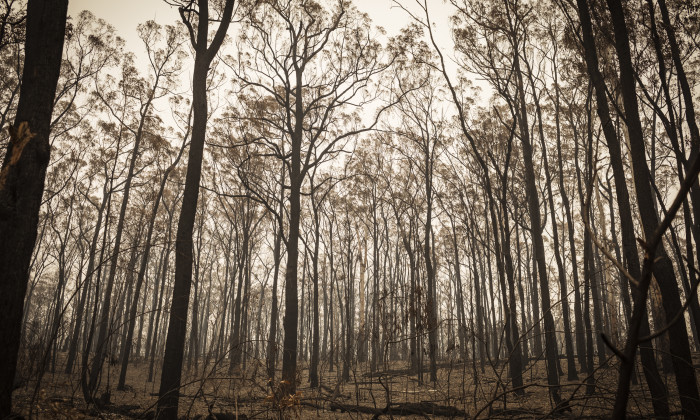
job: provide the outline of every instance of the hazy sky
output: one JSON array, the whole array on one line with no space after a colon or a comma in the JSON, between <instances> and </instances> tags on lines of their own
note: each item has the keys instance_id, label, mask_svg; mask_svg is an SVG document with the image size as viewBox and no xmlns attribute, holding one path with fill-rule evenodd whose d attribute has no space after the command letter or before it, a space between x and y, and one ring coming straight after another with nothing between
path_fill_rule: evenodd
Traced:
<instances>
[{"instance_id":1,"label":"hazy sky","mask_svg":"<svg viewBox=\"0 0 700 420\"><path fill-rule=\"evenodd\" d=\"M163 24L168 24L180 19L177 9L166 4L161 0L70 0L69 5L69 15L76 16L83 10L89 10L115 27L119 36L125 39L129 50L141 55L143 49L136 34L136 28L138 24L151 19ZM393 35L409 22L409 18L405 12L396 7L392 7L392 0L355 0L358 9L368 14L376 25L384 27L389 35ZM451 38L449 34L448 16L452 13L452 7L443 0L429 0L431 15L440 44L444 45L446 50L451 50ZM411 4L414 0L404 0L406 4Z\"/></svg>"}]
</instances>

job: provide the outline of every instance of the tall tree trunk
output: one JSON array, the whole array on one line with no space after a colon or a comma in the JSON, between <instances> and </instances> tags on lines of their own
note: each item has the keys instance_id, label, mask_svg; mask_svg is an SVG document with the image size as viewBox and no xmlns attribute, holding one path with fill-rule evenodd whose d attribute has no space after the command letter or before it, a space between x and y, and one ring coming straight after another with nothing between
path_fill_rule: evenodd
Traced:
<instances>
[{"instance_id":1,"label":"tall tree trunk","mask_svg":"<svg viewBox=\"0 0 700 420\"><path fill-rule=\"evenodd\" d=\"M193 93L193 123L185 185L176 238L175 278L159 393L158 408L158 417L165 420L173 420L177 419L179 393L190 290L191 286L193 257L192 253L193 241L192 236L196 213L208 114L207 107L207 77L210 65L223 41L232 17L234 0L226 0L218 29L210 45L208 47L209 11L209 0L198 0L199 12L195 39L192 35L192 42L195 52L195 61L192 79ZM181 15L193 35L192 24L184 18L186 14L181 10Z\"/></svg>"},{"instance_id":2,"label":"tall tree trunk","mask_svg":"<svg viewBox=\"0 0 700 420\"><path fill-rule=\"evenodd\" d=\"M618 208L620 215L621 232L623 245L623 255L627 263L628 273L637 280L641 277L641 272L634 234L629 194L622 162L620 142L611 119L604 80L598 66L598 61L589 9L586 0L577 0L578 12L580 20L588 75L595 90L597 114L602 126L609 153L614 178ZM649 342L640 343L640 353L647 383L649 387L655 414L660 417L667 417L669 412L667 390L660 377L653 350ZM635 308L632 313L637 312L639 331L641 335L648 335L649 331L648 317L646 313L646 292L641 292L636 287L633 296ZM627 370L627 378L626 385L620 382L618 392L628 393L623 387L629 386L629 377L633 371L632 360L623 365L623 370ZM626 399L624 403L617 409L625 413L626 405ZM635 322L633 318L630 324L631 328Z\"/></svg>"},{"instance_id":3,"label":"tall tree trunk","mask_svg":"<svg viewBox=\"0 0 700 420\"><path fill-rule=\"evenodd\" d=\"M521 324L523 333L520 338L523 348L523 365L526 365L529 357L529 350L527 336L526 332L528 323L527 324L526 307L523 286L522 266L521 243L520 241L519 224L515 223L515 229L516 247L518 268L517 283L518 293L520 301L521 311ZM515 212L517 215L517 206Z\"/></svg>"},{"instance_id":4,"label":"tall tree trunk","mask_svg":"<svg viewBox=\"0 0 700 420\"><path fill-rule=\"evenodd\" d=\"M560 94L558 72L558 66L556 62L557 52L557 41L553 39L554 59L553 71L555 91L554 97L558 172L557 180L558 182L559 192L565 212L570 252L571 252L572 272L574 292L574 334L576 338L576 350L578 359L582 370L586 371L584 324L581 303L579 275L575 242L575 235L571 209L569 198L564 183L564 170L563 166L564 162L562 155L561 121L560 114ZM569 379L571 379L571 373L569 373Z\"/></svg>"},{"instance_id":5,"label":"tall tree trunk","mask_svg":"<svg viewBox=\"0 0 700 420\"><path fill-rule=\"evenodd\" d=\"M567 361L567 378L571 381L577 379L576 369L574 355L574 348L571 333L570 310L568 297L566 276L560 251L559 234L557 225L556 212L552 189L553 182L549 165L543 123L542 110L540 104L538 95L536 93L536 87L532 72L528 63L526 62L529 71L527 73L530 84L533 90L533 96L537 117L537 124L541 147L546 186L547 200L550 211L552 223L552 235L554 252L560 289L560 297L562 306L561 310L563 316L565 349ZM573 247L571 252L575 252Z\"/></svg>"},{"instance_id":6,"label":"tall tree trunk","mask_svg":"<svg viewBox=\"0 0 700 420\"><path fill-rule=\"evenodd\" d=\"M379 318L381 310L379 306L379 280L380 276L379 271L379 234L380 236L377 214L377 207L376 186L374 186L371 199L372 215L372 227L373 259L372 264L373 268L372 281L372 320L371 345L370 372L376 372L381 359Z\"/></svg>"},{"instance_id":7,"label":"tall tree trunk","mask_svg":"<svg viewBox=\"0 0 700 420\"><path fill-rule=\"evenodd\" d=\"M76 322L73 330L67 357L65 372L70 373L72 372L78 349L80 333L84 316L83 315L85 310L87 297L90 290L91 282L95 268L95 259L99 234L102 224L104 213L108 199L107 189L109 185L109 179L105 179L105 183L103 189L103 198L98 213L90 248L87 268L82 286L81 296L77 305L76 312Z\"/></svg>"},{"instance_id":8,"label":"tall tree trunk","mask_svg":"<svg viewBox=\"0 0 700 420\"><path fill-rule=\"evenodd\" d=\"M151 308L146 338L145 349L145 358L148 359L151 353L151 342L157 330L155 327L156 321L156 313L160 314L160 297L162 293L163 285L164 281L157 282L158 280L165 277L165 273L167 272L171 233L170 227L169 226L166 236L166 242L161 252L157 272L154 277L154 281Z\"/></svg>"},{"instance_id":9,"label":"tall tree trunk","mask_svg":"<svg viewBox=\"0 0 700 420\"><path fill-rule=\"evenodd\" d=\"M351 228L348 222L346 228L348 237L347 244L347 266L345 278L346 282L345 317L343 320L343 324L345 336L345 351L343 364L342 379L343 382L348 382L350 374L350 367L352 363L353 347L353 342L354 318L355 314L354 309L355 302L354 297L354 272L353 268L354 264L354 254L352 251L352 236L350 232Z\"/></svg>"},{"instance_id":10,"label":"tall tree trunk","mask_svg":"<svg viewBox=\"0 0 700 420\"><path fill-rule=\"evenodd\" d=\"M428 313L428 330L430 373L430 379L435 385L437 381L437 366L436 361L438 349L437 344L438 321L437 318L437 295L435 273L432 256L431 238L432 228L432 188L432 167L430 154L430 147L427 148L424 164L425 166L425 188L427 212L425 226L424 251L424 257L426 269L427 292L426 305Z\"/></svg>"},{"instance_id":11,"label":"tall tree trunk","mask_svg":"<svg viewBox=\"0 0 700 420\"><path fill-rule=\"evenodd\" d=\"M643 132L639 115L634 75L624 11L620 0L607 0L608 8L611 14L620 74L620 80L625 112L625 121L629 132L630 152L633 163L634 181L636 188L638 206L646 239L650 241L659 225L658 215L655 210L654 199L651 189L652 180L647 163ZM700 417L700 397L691 358L688 336L685 323L678 322L669 326L670 349L683 412L686 417L695 418ZM655 252L657 259L653 264L653 273L661 292L666 319L671 320L681 309L680 295L672 263L665 250L663 240L659 242L656 250L645 250ZM629 371L623 365L618 392L626 396L628 392L622 387L629 386ZM626 398L619 394L615 406L615 415L623 414L626 406ZM629 339L625 349L626 353L638 344ZM635 306L646 305L646 299L635 302ZM634 339L637 335L632 326L629 336ZM640 290L649 286L640 283Z\"/></svg>"},{"instance_id":12,"label":"tall tree trunk","mask_svg":"<svg viewBox=\"0 0 700 420\"><path fill-rule=\"evenodd\" d=\"M139 155L139 148L142 136L137 134L134 144L125 183L122 201L117 222L114 246L111 253L109 274L107 281L103 302L98 325L99 329L96 342L95 353L90 369L88 388L88 392L90 399L87 403L93 403L98 384L98 379L102 371L103 363L107 353L108 340L110 339L110 313L112 308L111 304L113 295L113 290L121 248L121 241L126 215L126 211L129 199L131 186L135 172L135 168ZM142 118L142 124L145 119L145 114Z\"/></svg>"},{"instance_id":13,"label":"tall tree trunk","mask_svg":"<svg viewBox=\"0 0 700 420\"><path fill-rule=\"evenodd\" d=\"M202 261L201 255L202 251L203 217L200 217L200 222L198 228L196 255L193 262L194 264L194 273L193 280L194 288L193 307L190 325L190 335L187 368L188 370L192 369L192 364L194 360L194 371L195 377L197 372L198 346L199 331L198 330L199 307L200 293L200 284L201 280L200 273Z\"/></svg>"},{"instance_id":14,"label":"tall tree trunk","mask_svg":"<svg viewBox=\"0 0 700 420\"><path fill-rule=\"evenodd\" d=\"M230 362L228 371L231 376L236 368L240 366L242 350L242 342L241 337L243 296L244 292L243 288L245 280L245 272L246 256L249 243L249 234L245 219L241 227L243 238L242 243L238 251L238 285L233 310L233 327L231 331L230 346Z\"/></svg>"},{"instance_id":15,"label":"tall tree trunk","mask_svg":"<svg viewBox=\"0 0 700 420\"><path fill-rule=\"evenodd\" d=\"M294 395L296 390L297 355L299 314L298 289L299 231L301 212L300 200L303 177L301 170L301 151L303 138L303 118L304 114L302 90L303 81L301 69L296 68L295 107L293 114L295 120L294 129L291 138L291 161L289 177L290 186L289 199L289 231L287 245L287 266L285 276L285 315L283 320L284 336L283 349L282 386L280 390L282 395Z\"/></svg>"},{"instance_id":16,"label":"tall tree trunk","mask_svg":"<svg viewBox=\"0 0 700 420\"><path fill-rule=\"evenodd\" d=\"M458 336L460 348L460 352L464 361L466 361L467 353L466 326L466 319L464 311L465 304L462 292L461 263L458 244L456 224L454 219L451 215L450 218L451 235L453 256L455 282L456 298L458 322Z\"/></svg>"},{"instance_id":17,"label":"tall tree trunk","mask_svg":"<svg viewBox=\"0 0 700 420\"><path fill-rule=\"evenodd\" d=\"M169 175L175 167L183 153L185 147L187 135L185 135L182 146L178 155L170 166L166 169L160 182L159 189L154 201L146 236L144 251L141 257L141 262L134 290L133 302L128 317L128 329L126 339L123 344L120 374L117 389L124 390L126 383L126 377L131 350L136 319L137 311L137 305L149 260L150 252L152 245L152 240L155 224L160 203Z\"/></svg>"},{"instance_id":18,"label":"tall tree trunk","mask_svg":"<svg viewBox=\"0 0 700 420\"><path fill-rule=\"evenodd\" d=\"M523 384L522 374L523 368L521 339L517 319L516 293L515 290L515 276L511 252L511 244L508 211L506 204L505 197L507 189L505 186L507 183L506 172L504 173L504 186L502 197L503 225L501 230L503 247L502 249L505 265L504 265L508 288L508 304L503 306L507 313L507 322L508 334L511 338L511 347L509 356L510 370L515 395L524 395L524 390L519 389ZM506 165L505 171L508 171L508 163Z\"/></svg>"},{"instance_id":19,"label":"tall tree trunk","mask_svg":"<svg viewBox=\"0 0 700 420\"><path fill-rule=\"evenodd\" d=\"M109 254L109 244L111 243L110 230L112 198L111 192L108 196L107 205L105 215L105 225L102 237L102 241L96 275L95 292L88 296L88 307L92 306L92 311L86 315L88 316L83 334L84 338L84 345L82 350L81 373L81 386L84 399L88 402L91 398L88 384L89 378L89 358L94 341L95 325L98 319L99 303L101 300L101 285L104 278L104 258L105 254ZM113 191L114 181L113 175L109 180L110 186L109 191ZM114 170L117 163L115 158L115 165Z\"/></svg>"},{"instance_id":20,"label":"tall tree trunk","mask_svg":"<svg viewBox=\"0 0 700 420\"><path fill-rule=\"evenodd\" d=\"M11 136L0 172L0 265L0 317L3 321L0 330L0 390L0 418L11 415L11 397L19 346L24 299L29 277L29 267L37 234L39 211L43 194L46 171L50 158L49 132L57 82L59 76L65 31L68 0L30 0L27 6L25 56L21 89L14 124L11 129Z\"/></svg>"},{"instance_id":21,"label":"tall tree trunk","mask_svg":"<svg viewBox=\"0 0 700 420\"><path fill-rule=\"evenodd\" d=\"M312 196L312 201L314 225L314 245L312 259L312 269L313 299L312 303L313 311L312 352L309 370L309 379L311 388L317 388L319 384L318 370L320 346L320 329L319 325L320 320L319 309L319 292L318 288L319 276L318 263L320 239L320 226L319 211L318 207L321 203L314 203L314 199Z\"/></svg>"},{"instance_id":22,"label":"tall tree trunk","mask_svg":"<svg viewBox=\"0 0 700 420\"><path fill-rule=\"evenodd\" d=\"M686 121L691 135L691 150L689 158L685 163L686 171L690 171L690 166L700 152L700 131L697 124L695 108L692 94L683 65L682 58L676 35L671 21L669 12L666 4L666 0L658 0L659 7L670 46L672 60L676 69L676 73L685 106ZM693 231L695 238L696 247L700 249L700 185L696 179L691 187L690 194L693 205L693 216L694 220ZM697 256L698 267L700 265L700 252Z\"/></svg>"},{"instance_id":23,"label":"tall tree trunk","mask_svg":"<svg viewBox=\"0 0 700 420\"><path fill-rule=\"evenodd\" d=\"M123 231L128 203L137 160L140 155L140 145L144 135L144 129L147 117L158 86L159 75L157 75L152 89L149 94L146 102L141 109L139 124L135 134L135 138L125 182L123 195L116 230L114 246L110 263L110 268L99 324L99 330L96 343L95 354L91 367L88 385L89 396L92 404L98 385L98 379L101 373L109 338L111 301L121 246L121 238Z\"/></svg>"},{"instance_id":24,"label":"tall tree trunk","mask_svg":"<svg viewBox=\"0 0 700 420\"><path fill-rule=\"evenodd\" d=\"M525 172L526 195L528 204L534 256L536 261L540 288L545 332L545 348L548 384L550 388L550 395L555 405L566 404L561 398L559 386L558 363L558 356L555 327L550 301L548 271L542 233L542 227L538 192L535 182L532 145L530 140L524 90L519 62L519 51L516 43L514 58L514 69L517 81L519 101L519 123Z\"/></svg>"},{"instance_id":25,"label":"tall tree trunk","mask_svg":"<svg viewBox=\"0 0 700 420\"><path fill-rule=\"evenodd\" d=\"M283 231L283 227L282 220L275 218L273 225L275 226L275 235L273 252L274 272L273 274L272 297L270 319L270 328L268 337L266 361L267 373L271 385L274 384L278 348L277 341L277 325L279 309L278 306L278 282L281 259L281 250ZM284 189L280 187L279 210L279 214L281 218L283 208L284 196ZM281 180L282 185L284 182L284 171L282 171Z\"/></svg>"},{"instance_id":26,"label":"tall tree trunk","mask_svg":"<svg viewBox=\"0 0 700 420\"><path fill-rule=\"evenodd\" d=\"M409 258L409 291L408 295L409 303L409 334L410 338L409 351L409 370L413 373L418 373L418 346L417 344L418 338L416 296L417 285L416 280L417 265L415 261L415 254L412 247L410 238L407 237L405 233L402 233L402 239Z\"/></svg>"},{"instance_id":27,"label":"tall tree trunk","mask_svg":"<svg viewBox=\"0 0 700 420\"><path fill-rule=\"evenodd\" d=\"M680 146L677 133L680 128L677 124L673 102L667 80L667 71L660 38L656 25L655 9L651 0L647 0L652 38L658 63L658 72L668 116L664 115L660 108L656 107L657 113L662 120L675 154L679 182L683 183L685 179L684 169L688 168L689 162ZM695 239L696 249L700 243L700 192L695 182L690 195L693 205L694 224L692 223L689 203L687 197L683 203L683 209L686 234L686 245L689 268L689 276L692 280L696 277L693 250L691 236ZM681 61L676 59L679 53L674 31L666 22L667 35L671 44L671 55L678 72L677 76L684 97L686 116L691 134L691 158L697 153L698 141L698 129L693 117L695 115L693 103L689 98L688 84ZM690 310L694 327L693 331L697 347L699 343L700 311L697 294L693 292L690 303ZM662 18L666 16L665 23L669 18L665 3L660 3ZM690 295L690 284L694 284L694 280L688 285L684 284L686 294ZM698 260L700 263L700 254L698 254Z\"/></svg>"},{"instance_id":28,"label":"tall tree trunk","mask_svg":"<svg viewBox=\"0 0 700 420\"><path fill-rule=\"evenodd\" d=\"M490 219L493 231L494 247L504 315L504 327L506 331L506 343L507 357L512 384L516 395L525 395L521 388L523 384L522 373L523 368L519 329L517 323L517 314L514 272L512 257L510 253L511 245L509 221L507 203L507 195L508 173L510 165L512 152L512 143L515 126L513 125L510 130L507 141L507 148L504 165L502 170L495 168L500 178L501 190L498 198L501 205L501 218L496 213L496 206L490 181L486 179L485 186L488 198ZM485 178L489 176L487 169L484 164L483 169ZM503 224L498 223L502 217ZM506 277L508 286L506 291Z\"/></svg>"},{"instance_id":29,"label":"tall tree trunk","mask_svg":"<svg viewBox=\"0 0 700 420\"><path fill-rule=\"evenodd\" d=\"M578 153L575 158L577 169L577 183L579 191L582 219L587 222L587 228L584 234L584 277L588 294L592 294L594 328L599 330L594 334L589 321L587 321L587 341L595 336L596 352L599 366L603 366L605 362L605 347L602 338L603 330L600 294L598 290L599 283L592 245L591 235L595 233L595 228L590 217L592 213L590 202L594 186L593 179L594 155L593 134L592 130L588 124L587 136L585 146L585 166L583 170L578 167ZM587 355L588 375L589 386L586 390L590 393L594 392L592 373L594 372L593 355ZM592 299L587 299L585 303L590 306ZM594 345L590 344L588 349L592 350ZM590 307L587 312L590 319Z\"/></svg>"}]
</instances>

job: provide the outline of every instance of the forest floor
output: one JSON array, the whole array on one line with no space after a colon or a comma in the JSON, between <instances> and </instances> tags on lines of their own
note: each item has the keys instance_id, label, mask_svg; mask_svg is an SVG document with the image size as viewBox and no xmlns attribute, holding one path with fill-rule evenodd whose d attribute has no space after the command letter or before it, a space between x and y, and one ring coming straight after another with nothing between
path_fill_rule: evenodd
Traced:
<instances>
[{"instance_id":1,"label":"forest floor","mask_svg":"<svg viewBox=\"0 0 700 420\"><path fill-rule=\"evenodd\" d=\"M297 396L275 403L262 363L254 360L247 364L246 370L229 375L227 360L218 367L210 365L204 370L184 372L180 403L180 415L184 418L203 418L212 413L230 413L228 417L217 417L221 419L234 419L236 413L247 419L312 419L321 418L342 419L393 418L599 418L609 416L614 400L618 368L612 363L596 370L593 383L594 393L586 396L585 374L579 373L577 381L566 381L567 374L561 375L562 397L568 400L570 411L554 412L548 389L544 361L530 361L523 377L524 395L515 395L508 384L505 392L498 378L507 379L507 366L502 363L486 367L483 374L478 366L458 361L444 361L439 365L437 381L433 384L426 366L421 383L417 374L408 374L405 362L394 362L380 371L370 373L368 364L361 363L350 374L350 382L340 383L338 370L330 372L327 364L321 366L321 387L314 389L309 388L307 363L300 363L302 369L298 378ZM98 409L86 405L82 396L78 374L68 375L63 372L60 353L56 373L46 372L38 388L36 378L31 378L12 394L16 412L27 418L76 419L104 418L109 419L148 418L156 405L159 380L148 382L148 364L144 361L137 361L129 367L126 391L116 391L119 366L106 364L98 396L109 402ZM629 418L645 418L653 413L646 388L633 384L628 408ZM676 395L672 375L665 375L671 395ZM680 413L677 398L671 398L671 413ZM561 367L566 369L566 360L561 360ZM103 395L109 388L109 396Z\"/></svg>"}]
</instances>

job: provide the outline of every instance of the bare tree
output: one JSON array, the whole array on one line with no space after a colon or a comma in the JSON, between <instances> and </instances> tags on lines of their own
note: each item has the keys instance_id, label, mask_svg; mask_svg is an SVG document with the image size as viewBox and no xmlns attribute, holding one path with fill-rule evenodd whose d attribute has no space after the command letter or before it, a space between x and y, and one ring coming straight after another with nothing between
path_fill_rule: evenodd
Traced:
<instances>
[{"instance_id":1,"label":"bare tree","mask_svg":"<svg viewBox=\"0 0 700 420\"><path fill-rule=\"evenodd\" d=\"M183 21L188 29L192 46L195 52L195 60L192 78L193 94L193 120L185 185L176 238L175 284L174 284L159 393L158 410L159 419L177 419L179 392L186 331L188 307L192 280L193 248L192 236L197 207L199 188L208 114L207 109L207 77L210 66L223 42L233 15L234 0L227 0L219 18L220 22L212 42L208 41L209 31L210 13L208 0L198 0L197 4L192 0L180 5L179 10Z\"/></svg>"}]
</instances>

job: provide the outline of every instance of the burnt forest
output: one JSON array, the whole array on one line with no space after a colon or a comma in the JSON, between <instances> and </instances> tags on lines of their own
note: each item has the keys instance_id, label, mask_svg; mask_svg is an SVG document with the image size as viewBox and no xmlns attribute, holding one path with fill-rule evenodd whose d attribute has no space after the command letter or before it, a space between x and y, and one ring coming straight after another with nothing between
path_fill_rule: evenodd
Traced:
<instances>
[{"instance_id":1,"label":"burnt forest","mask_svg":"<svg viewBox=\"0 0 700 420\"><path fill-rule=\"evenodd\" d=\"M700 419L700 129L700 0L0 0L0 419L296 420L301 419Z\"/></svg>"}]
</instances>

